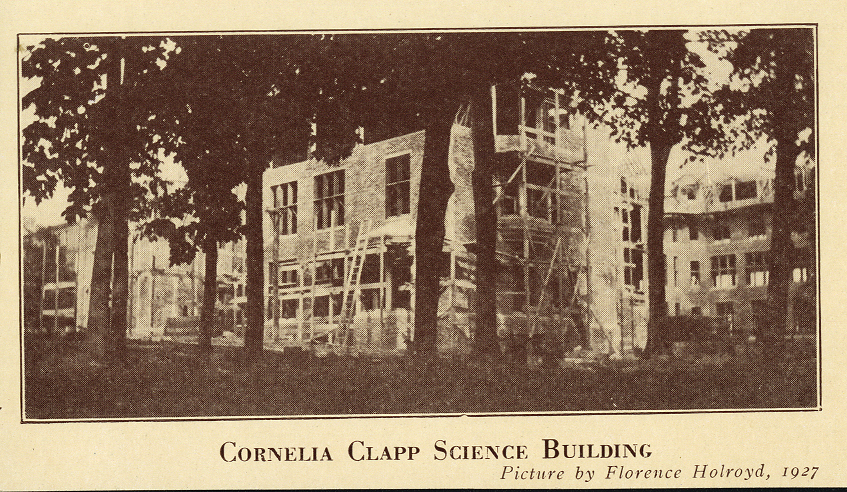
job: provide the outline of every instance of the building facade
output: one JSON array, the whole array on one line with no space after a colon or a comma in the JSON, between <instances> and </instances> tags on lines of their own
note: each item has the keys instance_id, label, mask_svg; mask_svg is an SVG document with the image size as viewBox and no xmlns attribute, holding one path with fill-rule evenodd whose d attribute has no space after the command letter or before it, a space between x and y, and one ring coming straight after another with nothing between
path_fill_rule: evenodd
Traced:
<instances>
[{"instance_id":1,"label":"building facade","mask_svg":"<svg viewBox=\"0 0 847 492\"><path fill-rule=\"evenodd\" d=\"M616 145L604 130L589 128L565 109L562 95L537 89L497 86L491 90L497 155L495 185L498 216L498 332L501 338L543 336L610 354L626 354L646 340L644 190L646 172L638 155ZM296 344L318 339L331 340L350 324L356 346L363 350L402 350L413 337L415 248L415 225L425 134L422 130L359 146L336 167L312 159L298 162L274 161L264 175L264 229L267 293L265 334L270 338ZM447 208L442 263L432 266L442 272L438 345L441 350L467 350L473 337L475 284L475 223L471 179L473 156L470 133L461 110L452 129L449 162L454 191Z\"/></svg>"},{"instance_id":2,"label":"building facade","mask_svg":"<svg viewBox=\"0 0 847 492\"><path fill-rule=\"evenodd\" d=\"M81 219L74 223L36 229L23 236L24 327L27 332L59 334L85 331L88 319L93 261L98 227L96 221ZM157 339L167 335L178 336L196 334L202 300L204 255L200 251L191 264L170 266L169 261L169 247L165 240L151 240L133 235L128 244L129 288L127 322L127 337ZM217 331L228 330L235 332L243 332L244 276L244 241L223 246L219 251L218 270Z\"/></svg>"},{"instance_id":3,"label":"building facade","mask_svg":"<svg viewBox=\"0 0 847 492\"><path fill-rule=\"evenodd\" d=\"M734 333L755 335L765 329L767 288L769 281L769 256L773 209L773 162L753 158L722 162L699 161L687 166L681 176L671 181L666 206L666 229L664 240L667 263L667 298L669 314L698 314L724 318ZM816 333L816 307L814 223L814 162L801 157L795 171L794 197L798 207L793 221L791 262L792 282L789 295L790 300L788 325L793 335L808 335Z\"/></svg>"}]
</instances>

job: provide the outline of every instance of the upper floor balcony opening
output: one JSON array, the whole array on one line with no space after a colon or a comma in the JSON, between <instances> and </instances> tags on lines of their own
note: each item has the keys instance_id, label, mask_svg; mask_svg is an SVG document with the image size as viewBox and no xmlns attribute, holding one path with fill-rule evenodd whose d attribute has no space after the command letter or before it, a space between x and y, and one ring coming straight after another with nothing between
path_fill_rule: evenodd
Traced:
<instances>
[{"instance_id":1,"label":"upper floor balcony opening","mask_svg":"<svg viewBox=\"0 0 847 492\"><path fill-rule=\"evenodd\" d=\"M494 87L493 112L495 116L496 152L519 152L538 157L566 163L577 163L584 161L584 133L581 128L573 129L574 118L570 111L567 99L561 91L539 88L523 82L513 84L501 84Z\"/></svg>"}]
</instances>

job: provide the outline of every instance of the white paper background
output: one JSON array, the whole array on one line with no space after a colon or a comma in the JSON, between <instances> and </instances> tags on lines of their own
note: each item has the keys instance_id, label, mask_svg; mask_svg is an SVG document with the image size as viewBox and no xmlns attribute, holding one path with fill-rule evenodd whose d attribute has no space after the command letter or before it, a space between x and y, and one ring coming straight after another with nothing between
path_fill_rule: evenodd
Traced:
<instances>
[{"instance_id":1,"label":"white paper background","mask_svg":"<svg viewBox=\"0 0 847 492\"><path fill-rule=\"evenodd\" d=\"M651 443L652 458L626 461L626 466L649 468L681 468L687 486L818 486L847 484L845 445L845 314L844 219L847 206L843 157L845 153L845 18L842 2L621 2L462 2L224 2L142 1L129 2L6 2L0 23L0 125L1 184L0 245L0 370L0 489L10 489L418 487L579 487L572 477L576 464L603 473L604 460L433 461L433 443L440 438L451 444L525 444L533 457L541 457L541 438L555 438L564 443ZM822 313L822 412L706 413L634 415L596 415L346 419L201 422L140 422L21 424L18 302L16 33L81 32L411 28L654 25L809 23L819 23L820 152L819 156ZM319 463L224 463L217 452L226 440L249 446L328 446L335 461ZM374 446L417 445L423 450L415 461L354 463L345 456L348 443L361 439ZM769 482L690 480L695 464L754 467L762 463L772 475ZM567 470L563 482L500 480L503 465ZM679 486L679 481L615 481L595 477L588 487ZM814 481L776 479L784 466L819 466Z\"/></svg>"}]
</instances>

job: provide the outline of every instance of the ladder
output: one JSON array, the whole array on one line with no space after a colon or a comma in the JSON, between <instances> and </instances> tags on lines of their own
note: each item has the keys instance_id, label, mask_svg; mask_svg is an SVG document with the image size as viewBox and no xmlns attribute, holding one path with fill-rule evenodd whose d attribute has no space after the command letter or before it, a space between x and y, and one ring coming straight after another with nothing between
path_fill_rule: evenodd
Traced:
<instances>
[{"instance_id":1,"label":"ladder","mask_svg":"<svg viewBox=\"0 0 847 492\"><path fill-rule=\"evenodd\" d=\"M529 335L534 336L538 320L542 313L543 308L545 308L545 292L550 280L555 265L557 261L557 255L559 254L561 246L561 236L559 236L556 241L554 249L551 258L549 267L545 278L540 290L538 304L535 311L535 314L532 318L532 323Z\"/></svg>"},{"instance_id":2,"label":"ladder","mask_svg":"<svg viewBox=\"0 0 847 492\"><path fill-rule=\"evenodd\" d=\"M342 304L336 341L344 347L354 341L354 330L351 330L357 302L360 295L360 286L362 271L366 256L366 252L369 242L369 235L371 228L371 219L367 218L361 222L349 265L345 273Z\"/></svg>"}]
</instances>

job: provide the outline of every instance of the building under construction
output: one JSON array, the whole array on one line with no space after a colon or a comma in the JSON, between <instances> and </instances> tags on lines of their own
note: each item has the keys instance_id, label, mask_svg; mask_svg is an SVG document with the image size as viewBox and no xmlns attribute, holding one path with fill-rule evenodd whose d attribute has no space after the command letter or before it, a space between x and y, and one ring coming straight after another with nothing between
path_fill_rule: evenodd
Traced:
<instances>
[{"instance_id":1,"label":"building under construction","mask_svg":"<svg viewBox=\"0 0 847 492\"><path fill-rule=\"evenodd\" d=\"M502 340L541 335L564 348L580 346L608 354L628 354L646 339L644 189L647 175L637 155L612 142L606 131L591 127L567 109L565 96L552 91L519 84L491 87L497 161L495 184L498 219L498 333ZM421 130L358 146L349 158L334 167L313 159L294 162L276 159L264 175L264 230L267 289L266 337L295 345L322 342L362 351L402 351L413 337L415 249L415 226L425 134ZM448 203L442 261L433 267L441 272L438 349L444 351L467 351L473 338L475 282L475 222L471 180L473 154L466 109L458 111L451 135L449 166L455 190Z\"/></svg>"},{"instance_id":2,"label":"building under construction","mask_svg":"<svg viewBox=\"0 0 847 492\"><path fill-rule=\"evenodd\" d=\"M64 334L83 332L87 329L95 245L97 236L98 222L92 219L79 219L75 222L40 228L33 227L22 238L25 267L23 276L25 319L25 330L29 333ZM202 300L205 256L199 251L193 262L182 265L169 265L170 250L167 241L149 239L135 233L128 239L129 294L127 316L127 337L132 338L160 339L165 336L192 336L196 334ZM215 333L230 331L241 335L244 325L243 306L245 302L244 243L240 241L221 246L218 253L218 268Z\"/></svg>"},{"instance_id":3,"label":"building under construction","mask_svg":"<svg viewBox=\"0 0 847 492\"><path fill-rule=\"evenodd\" d=\"M738 335L758 335L770 329L767 298L769 280L774 193L774 160L761 157L760 153L746 152L732 159L698 159L683 166L672 166L665 206L665 249L668 275L667 300L670 314L687 314L715 316L725 319L731 332ZM802 154L796 161L793 186L794 214L791 224L791 248L789 256L791 275L787 325L791 336L815 336L817 311L814 197L816 162Z\"/></svg>"}]
</instances>

